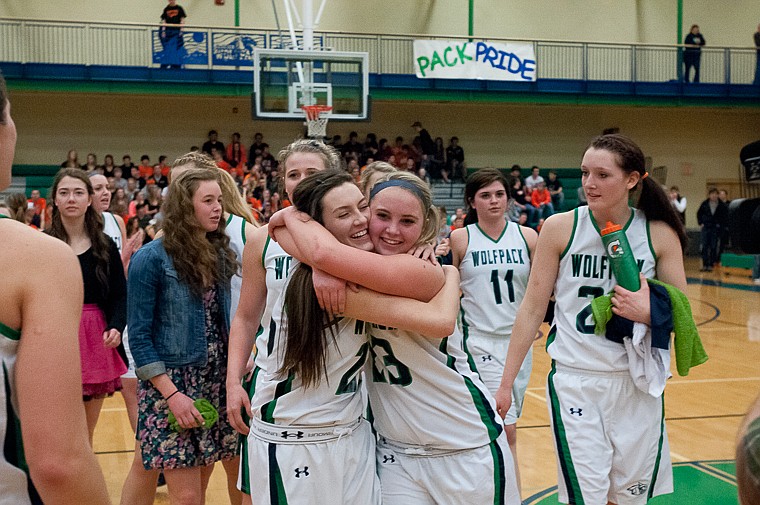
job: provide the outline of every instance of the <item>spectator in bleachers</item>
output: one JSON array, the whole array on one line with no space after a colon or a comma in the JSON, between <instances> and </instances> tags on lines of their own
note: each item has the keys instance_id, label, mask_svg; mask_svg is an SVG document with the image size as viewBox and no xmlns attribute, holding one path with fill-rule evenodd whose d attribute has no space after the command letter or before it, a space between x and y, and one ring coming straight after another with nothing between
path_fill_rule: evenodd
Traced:
<instances>
[{"instance_id":1,"label":"spectator in bleachers","mask_svg":"<svg viewBox=\"0 0 760 505\"><path fill-rule=\"evenodd\" d=\"M701 271L711 272L714 266L719 260L718 251L722 227L726 226L728 215L727 206L719 199L718 190L715 188L710 188L708 194L708 199L702 202L697 213L697 220L701 230L702 267Z\"/></svg>"},{"instance_id":2,"label":"spectator in bleachers","mask_svg":"<svg viewBox=\"0 0 760 505\"><path fill-rule=\"evenodd\" d=\"M540 219L545 219L554 214L554 208L552 202L552 195L546 186L546 182L543 180L536 185L531 193L531 204L536 210L536 215L540 221Z\"/></svg>"},{"instance_id":3,"label":"spectator in bleachers","mask_svg":"<svg viewBox=\"0 0 760 505\"><path fill-rule=\"evenodd\" d=\"M97 157L95 153L88 153L87 155L85 164L80 167L87 172L92 172L98 170L102 170L101 166L97 162Z\"/></svg>"},{"instance_id":4,"label":"spectator in bleachers","mask_svg":"<svg viewBox=\"0 0 760 505\"><path fill-rule=\"evenodd\" d=\"M394 143L390 148L390 153L398 163L402 154L404 142L403 137L397 136L395 139ZM398 168L398 164L393 165Z\"/></svg>"},{"instance_id":5,"label":"spectator in bleachers","mask_svg":"<svg viewBox=\"0 0 760 505\"><path fill-rule=\"evenodd\" d=\"M79 333L82 370L82 391L91 446L94 431L104 399L122 388L120 376L127 371L123 349L118 350L121 344L121 336L126 323L126 283L123 266L117 246L103 231L103 223L94 206L94 191L87 174L79 169L63 169L54 178L51 194L54 198L52 224L49 234L67 243L78 257L84 280L84 304Z\"/></svg>"},{"instance_id":6,"label":"spectator in bleachers","mask_svg":"<svg viewBox=\"0 0 760 505\"><path fill-rule=\"evenodd\" d=\"M392 150L390 145L387 139L381 138L378 143L378 161L382 161L387 162L388 158L392 155Z\"/></svg>"},{"instance_id":7,"label":"spectator in bleachers","mask_svg":"<svg viewBox=\"0 0 760 505\"><path fill-rule=\"evenodd\" d=\"M422 157L420 166L429 171L430 169L430 163L435 153L435 144L428 130L424 128L420 122L416 121L412 125L419 137L419 141Z\"/></svg>"},{"instance_id":8,"label":"spectator in bleachers","mask_svg":"<svg viewBox=\"0 0 760 505\"><path fill-rule=\"evenodd\" d=\"M107 177L113 177L115 167L113 155L107 153L104 158L104 162L102 166L103 175Z\"/></svg>"},{"instance_id":9,"label":"spectator in bleachers","mask_svg":"<svg viewBox=\"0 0 760 505\"><path fill-rule=\"evenodd\" d=\"M551 195L552 202L555 212L561 212L563 208L564 199L563 186L560 180L558 179L556 171L550 170L548 174L548 179L546 186Z\"/></svg>"},{"instance_id":10,"label":"spectator in bleachers","mask_svg":"<svg viewBox=\"0 0 760 505\"><path fill-rule=\"evenodd\" d=\"M249 163L252 164L256 157L262 154L264 142L263 141L263 135L258 132L254 135L254 139L249 149L247 158Z\"/></svg>"},{"instance_id":11,"label":"spectator in bleachers","mask_svg":"<svg viewBox=\"0 0 760 505\"><path fill-rule=\"evenodd\" d=\"M539 175L540 171L539 167L534 165L531 169L531 175L525 179L524 186L527 195L529 195L537 185L541 182L545 182L542 176Z\"/></svg>"},{"instance_id":12,"label":"spectator in bleachers","mask_svg":"<svg viewBox=\"0 0 760 505\"><path fill-rule=\"evenodd\" d=\"M33 222L38 228L43 229L45 228L45 218L47 203L46 199L41 197L41 192L37 189L33 189L27 202L33 207L35 217L33 218Z\"/></svg>"},{"instance_id":13,"label":"spectator in bleachers","mask_svg":"<svg viewBox=\"0 0 760 505\"><path fill-rule=\"evenodd\" d=\"M223 170L228 173L231 173L233 170L232 165L230 165L224 157L224 153L215 148L213 148L210 156L213 160L218 168ZM234 177L237 174L233 174Z\"/></svg>"},{"instance_id":14,"label":"spectator in bleachers","mask_svg":"<svg viewBox=\"0 0 760 505\"><path fill-rule=\"evenodd\" d=\"M231 142L227 146L226 158L228 162L235 170L237 177L242 177L247 168L247 163L248 159L246 153L246 151L240 141L240 134L236 132L233 133Z\"/></svg>"},{"instance_id":15,"label":"spectator in bleachers","mask_svg":"<svg viewBox=\"0 0 760 505\"><path fill-rule=\"evenodd\" d=\"M147 182L148 185L154 185L163 190L163 189L167 187L169 183L168 179L163 173L162 168L160 164L156 164L153 168L153 173L151 177Z\"/></svg>"},{"instance_id":16,"label":"spectator in bleachers","mask_svg":"<svg viewBox=\"0 0 760 505\"><path fill-rule=\"evenodd\" d=\"M212 155L212 149L216 149L223 153L225 152L225 146L222 142L218 140L218 132L213 129L208 132L208 139L202 146L202 151L210 156Z\"/></svg>"},{"instance_id":17,"label":"spectator in bleachers","mask_svg":"<svg viewBox=\"0 0 760 505\"><path fill-rule=\"evenodd\" d=\"M277 162L275 158L270 151L270 146L267 144L263 144L262 147L261 157L261 161L262 173L264 173L271 177L273 173L277 170Z\"/></svg>"},{"instance_id":18,"label":"spectator in bleachers","mask_svg":"<svg viewBox=\"0 0 760 505\"><path fill-rule=\"evenodd\" d=\"M339 152L342 152L343 144L341 135L334 135L331 140L330 140L326 143L334 148Z\"/></svg>"},{"instance_id":19,"label":"spectator in bleachers","mask_svg":"<svg viewBox=\"0 0 760 505\"><path fill-rule=\"evenodd\" d=\"M446 165L445 152L445 146L441 137L436 137L433 147L433 153L430 157L430 162L428 167L431 178L436 180L441 179L446 183L450 182Z\"/></svg>"},{"instance_id":20,"label":"spectator in bleachers","mask_svg":"<svg viewBox=\"0 0 760 505\"><path fill-rule=\"evenodd\" d=\"M131 203L135 198L136 194L141 192L138 181L135 178L131 177L127 180L127 185L126 196Z\"/></svg>"},{"instance_id":21,"label":"spectator in bleachers","mask_svg":"<svg viewBox=\"0 0 760 505\"><path fill-rule=\"evenodd\" d=\"M348 142L342 146L341 151L344 157L348 155L354 155L357 157L361 155L363 151L363 146L358 140L358 133L354 131L350 131Z\"/></svg>"},{"instance_id":22,"label":"spectator in bleachers","mask_svg":"<svg viewBox=\"0 0 760 505\"><path fill-rule=\"evenodd\" d=\"M145 240L145 232L141 227L137 217L132 217L127 220L126 225L126 229L127 237L124 248L122 252L122 260L124 264L125 270L128 270L128 266L132 256L143 244Z\"/></svg>"},{"instance_id":23,"label":"spectator in bleachers","mask_svg":"<svg viewBox=\"0 0 760 505\"><path fill-rule=\"evenodd\" d=\"M158 186L154 185L148 185L146 192L146 197L145 201L148 206L147 214L154 218L159 211L161 206L162 200L161 190Z\"/></svg>"},{"instance_id":24,"label":"spectator in bleachers","mask_svg":"<svg viewBox=\"0 0 760 505\"><path fill-rule=\"evenodd\" d=\"M123 171L121 167L115 166L113 170L113 175L112 177L114 186L117 190L121 189L125 191L125 194L128 190L128 181L123 178Z\"/></svg>"},{"instance_id":25,"label":"spectator in bleachers","mask_svg":"<svg viewBox=\"0 0 760 505\"><path fill-rule=\"evenodd\" d=\"M166 155L160 155L158 159L158 165L161 169L161 172L162 176L168 179L170 168L170 166L166 163L167 157Z\"/></svg>"},{"instance_id":26,"label":"spectator in bleachers","mask_svg":"<svg viewBox=\"0 0 760 505\"><path fill-rule=\"evenodd\" d=\"M80 166L78 159L78 154L76 150L72 149L73 150L68 151L66 160L60 164L61 168L79 168Z\"/></svg>"},{"instance_id":27,"label":"spectator in bleachers","mask_svg":"<svg viewBox=\"0 0 760 505\"><path fill-rule=\"evenodd\" d=\"M125 221L128 214L129 203L127 199L125 191L121 188L117 188L117 189L114 193L110 203L109 211L115 215L119 216Z\"/></svg>"},{"instance_id":28,"label":"spectator in bleachers","mask_svg":"<svg viewBox=\"0 0 760 505\"><path fill-rule=\"evenodd\" d=\"M125 154L122 159L123 163L120 166L122 170L122 175L126 177L132 173L132 170L135 166L131 159L131 155Z\"/></svg>"},{"instance_id":29,"label":"spectator in bleachers","mask_svg":"<svg viewBox=\"0 0 760 505\"><path fill-rule=\"evenodd\" d=\"M463 181L466 179L467 173L465 161L464 149L459 145L459 141L458 137L454 136L450 138L450 143L446 150L446 154L447 170L449 175L452 179L459 178Z\"/></svg>"},{"instance_id":30,"label":"spectator in bleachers","mask_svg":"<svg viewBox=\"0 0 760 505\"><path fill-rule=\"evenodd\" d=\"M135 204L135 216L138 220L140 227L145 231L153 218L148 213L148 207L147 203L143 201Z\"/></svg>"},{"instance_id":31,"label":"spectator in bleachers","mask_svg":"<svg viewBox=\"0 0 760 505\"><path fill-rule=\"evenodd\" d=\"M521 174L521 169L520 165L516 164L513 164L510 170L510 177L513 179L519 179L521 183L521 187L523 187L523 189L525 185L525 181L523 178Z\"/></svg>"},{"instance_id":32,"label":"spectator in bleachers","mask_svg":"<svg viewBox=\"0 0 760 505\"><path fill-rule=\"evenodd\" d=\"M137 168L139 176L143 181L140 185L141 190L147 182L147 180L151 178L153 174L153 167L150 161L150 157L146 154L142 155L140 160L140 164ZM133 169L132 174L133 178L135 173Z\"/></svg>"},{"instance_id":33,"label":"spectator in bleachers","mask_svg":"<svg viewBox=\"0 0 760 505\"><path fill-rule=\"evenodd\" d=\"M521 179L517 178L512 178L510 182L510 202L512 200L518 209L518 214L524 212L527 214L529 225L533 224L533 216L536 214L535 209L529 201L527 196L523 188Z\"/></svg>"}]
</instances>

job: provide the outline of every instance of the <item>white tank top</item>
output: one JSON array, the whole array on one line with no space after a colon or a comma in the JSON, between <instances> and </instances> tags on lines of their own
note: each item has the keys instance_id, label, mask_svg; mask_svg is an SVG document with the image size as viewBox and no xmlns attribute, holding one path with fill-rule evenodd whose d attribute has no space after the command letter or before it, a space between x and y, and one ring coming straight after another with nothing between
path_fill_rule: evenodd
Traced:
<instances>
[{"instance_id":1,"label":"white tank top","mask_svg":"<svg viewBox=\"0 0 760 505\"><path fill-rule=\"evenodd\" d=\"M104 233L113 240L116 245L121 255L123 245L122 242L122 237L121 230L119 226L117 221L112 213L108 212L103 212L102 215L104 222Z\"/></svg>"},{"instance_id":2,"label":"white tank top","mask_svg":"<svg viewBox=\"0 0 760 505\"><path fill-rule=\"evenodd\" d=\"M496 413L495 402L476 372L471 356L467 353L462 334L458 329L449 337L442 339L430 339L415 333L371 324L369 328L371 351L365 372L374 428L382 436L399 443L445 450L470 449L487 445L501 434L504 426Z\"/></svg>"},{"instance_id":3,"label":"white tank top","mask_svg":"<svg viewBox=\"0 0 760 505\"><path fill-rule=\"evenodd\" d=\"M598 225L592 220L588 206L575 208L573 231L569 242L560 259L559 270L554 290L556 301L554 325L547 341L547 350L553 360L570 367L593 371L628 371L628 359L624 346L606 339L604 335L595 335L590 303L593 298L610 292L616 284L601 238ZM624 229L640 270L646 278L654 278L656 270L656 260L649 234L649 226L642 211L631 209L631 216Z\"/></svg>"},{"instance_id":4,"label":"white tank top","mask_svg":"<svg viewBox=\"0 0 760 505\"><path fill-rule=\"evenodd\" d=\"M239 265L238 270L231 279L231 292L230 321L234 318L239 303L240 293L242 285L242 266L243 252L246 240L245 229L246 221L241 217L236 215L230 214L227 220L225 231L230 240L229 246L235 253Z\"/></svg>"},{"instance_id":5,"label":"white tank top","mask_svg":"<svg viewBox=\"0 0 760 505\"><path fill-rule=\"evenodd\" d=\"M499 239L493 240L476 223L467 226L468 242L465 254L459 266L461 278L460 286L462 291L460 315L463 329L467 334L503 338L510 338L515 317L524 296L530 272L530 254L529 249L518 224L507 221Z\"/></svg>"},{"instance_id":6,"label":"white tank top","mask_svg":"<svg viewBox=\"0 0 760 505\"><path fill-rule=\"evenodd\" d=\"M15 383L15 371L16 359L21 332L0 323L0 440L4 441L6 451L0 451L0 503L25 505L31 503L28 487L31 485L25 461L18 412L18 401ZM11 450L7 451L10 446Z\"/></svg>"},{"instance_id":7,"label":"white tank top","mask_svg":"<svg viewBox=\"0 0 760 505\"><path fill-rule=\"evenodd\" d=\"M285 288L286 283L290 273L294 267L295 260L283 250L279 244L267 236L262 255L262 265L266 270L265 280L267 292L267 298L256 341L257 353L266 352L270 346L269 339L271 328L272 312Z\"/></svg>"},{"instance_id":8,"label":"white tank top","mask_svg":"<svg viewBox=\"0 0 760 505\"><path fill-rule=\"evenodd\" d=\"M256 383L252 403L252 414L265 422L282 425L327 426L346 424L355 421L363 414L364 406L361 393L361 375L368 355L368 344L363 323L354 319L343 318L339 321L334 343L329 342L326 364L327 375L316 386L304 387L299 377L292 373L286 376L278 373L282 366L288 324L283 307L284 294L277 303L272 314L273 337L269 353L257 352L254 374Z\"/></svg>"}]
</instances>

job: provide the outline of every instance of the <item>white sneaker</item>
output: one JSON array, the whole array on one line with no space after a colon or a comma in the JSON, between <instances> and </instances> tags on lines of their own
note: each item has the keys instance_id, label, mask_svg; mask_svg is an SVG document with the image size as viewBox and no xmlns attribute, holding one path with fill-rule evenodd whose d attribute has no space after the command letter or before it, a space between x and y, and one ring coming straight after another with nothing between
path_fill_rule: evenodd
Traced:
<instances>
[{"instance_id":1,"label":"white sneaker","mask_svg":"<svg viewBox=\"0 0 760 505\"><path fill-rule=\"evenodd\" d=\"M753 279L753 283L756 285L760 285L760 278L755 278L757 279Z\"/></svg>"}]
</instances>

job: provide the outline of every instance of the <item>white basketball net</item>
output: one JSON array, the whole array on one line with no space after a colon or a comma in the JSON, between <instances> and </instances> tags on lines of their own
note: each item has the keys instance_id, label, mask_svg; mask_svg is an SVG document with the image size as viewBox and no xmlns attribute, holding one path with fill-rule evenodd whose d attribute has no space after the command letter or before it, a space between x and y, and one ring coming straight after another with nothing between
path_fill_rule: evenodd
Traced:
<instances>
[{"instance_id":1,"label":"white basketball net","mask_svg":"<svg viewBox=\"0 0 760 505\"><path fill-rule=\"evenodd\" d=\"M306 122L308 129L307 137L314 138L322 138L326 137L326 128L332 106L314 105L301 107L303 108L306 118Z\"/></svg>"}]
</instances>

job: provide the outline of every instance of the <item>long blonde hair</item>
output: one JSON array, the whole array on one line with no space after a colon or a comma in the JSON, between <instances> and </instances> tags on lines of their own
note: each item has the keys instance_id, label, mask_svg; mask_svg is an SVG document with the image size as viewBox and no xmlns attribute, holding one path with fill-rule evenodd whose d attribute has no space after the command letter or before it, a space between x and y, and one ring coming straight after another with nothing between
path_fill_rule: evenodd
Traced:
<instances>
[{"instance_id":1,"label":"long blonde hair","mask_svg":"<svg viewBox=\"0 0 760 505\"><path fill-rule=\"evenodd\" d=\"M209 287L220 282L227 282L238 269L238 265L235 254L229 246L230 239L225 232L225 220L220 220L217 230L204 233L196 218L193 198L201 182L208 181L219 183L219 174L206 169L190 169L180 174L173 182L165 203L164 213L163 244L167 253L172 259L175 268L181 280L187 283L193 293L199 296Z\"/></svg>"},{"instance_id":2,"label":"long blonde hair","mask_svg":"<svg viewBox=\"0 0 760 505\"><path fill-rule=\"evenodd\" d=\"M220 168L218 169L220 180L220 186L222 193L222 200L224 211L230 214L236 215L243 218L248 222L258 227L259 223L254 218L251 209L246 203L239 191L237 184L231 174Z\"/></svg>"}]
</instances>

